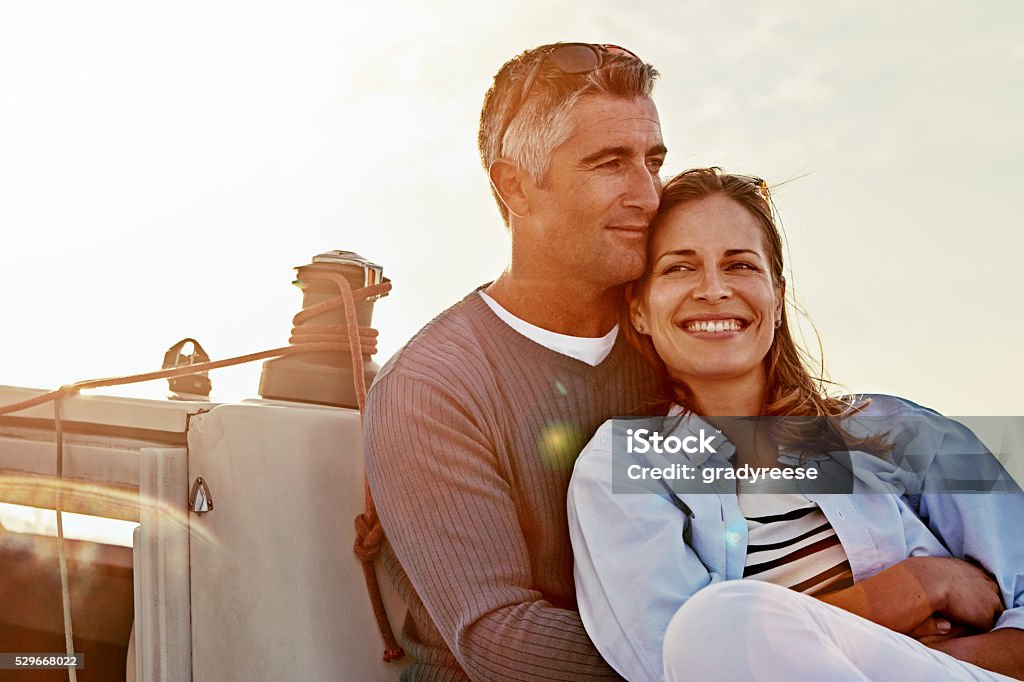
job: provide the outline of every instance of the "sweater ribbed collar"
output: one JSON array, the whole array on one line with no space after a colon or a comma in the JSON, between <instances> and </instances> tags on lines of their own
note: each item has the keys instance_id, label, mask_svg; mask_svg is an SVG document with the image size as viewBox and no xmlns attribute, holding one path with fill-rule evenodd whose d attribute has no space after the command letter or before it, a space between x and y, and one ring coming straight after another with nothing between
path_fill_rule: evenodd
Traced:
<instances>
[{"instance_id":1,"label":"sweater ribbed collar","mask_svg":"<svg viewBox=\"0 0 1024 682\"><path fill-rule=\"evenodd\" d=\"M626 340L624 334L618 334L614 345L608 356L597 365L592 366L585 362L550 349L528 338L513 328L495 314L478 293L480 289L486 288L491 283L486 283L469 293L457 306L463 309L469 318L480 325L489 334L516 348L523 358L523 362L534 363L542 363L581 375L601 375L619 371L623 365L635 352Z\"/></svg>"}]
</instances>

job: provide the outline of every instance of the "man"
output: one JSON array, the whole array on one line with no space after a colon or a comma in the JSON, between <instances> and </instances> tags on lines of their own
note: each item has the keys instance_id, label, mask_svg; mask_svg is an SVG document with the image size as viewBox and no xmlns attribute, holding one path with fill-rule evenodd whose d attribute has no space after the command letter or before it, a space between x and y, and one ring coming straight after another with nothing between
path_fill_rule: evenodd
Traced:
<instances>
[{"instance_id":1,"label":"man","mask_svg":"<svg viewBox=\"0 0 1024 682\"><path fill-rule=\"evenodd\" d=\"M597 426L609 417L641 411L654 386L654 375L616 332L620 286L643 273L647 228L658 207L661 186L659 172L666 153L651 92L657 71L621 47L558 43L530 50L504 64L484 100L479 135L481 158L512 239L511 264L493 283L472 293L427 325L382 369L368 397L365 418L368 477L393 555L388 557L389 571L410 609L403 634L416 662L404 672L403 680L511 680L616 678L589 640L577 613L566 514L566 490L575 457Z\"/></svg>"}]
</instances>

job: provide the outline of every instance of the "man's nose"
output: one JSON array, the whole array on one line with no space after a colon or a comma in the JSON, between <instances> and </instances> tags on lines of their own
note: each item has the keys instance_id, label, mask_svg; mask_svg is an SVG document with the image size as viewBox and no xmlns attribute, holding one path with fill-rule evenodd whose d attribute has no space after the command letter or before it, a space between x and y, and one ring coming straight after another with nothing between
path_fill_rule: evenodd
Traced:
<instances>
[{"instance_id":1,"label":"man's nose","mask_svg":"<svg viewBox=\"0 0 1024 682\"><path fill-rule=\"evenodd\" d=\"M644 163L638 168L634 168L629 176L626 198L627 206L641 209L649 219L653 218L660 204L661 186L661 180L657 173L652 173Z\"/></svg>"}]
</instances>

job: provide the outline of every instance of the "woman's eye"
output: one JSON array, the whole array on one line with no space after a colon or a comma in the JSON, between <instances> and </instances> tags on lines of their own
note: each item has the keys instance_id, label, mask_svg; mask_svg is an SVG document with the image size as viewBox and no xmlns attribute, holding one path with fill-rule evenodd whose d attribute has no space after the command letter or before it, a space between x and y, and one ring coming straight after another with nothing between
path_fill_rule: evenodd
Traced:
<instances>
[{"instance_id":1,"label":"woman's eye","mask_svg":"<svg viewBox=\"0 0 1024 682\"><path fill-rule=\"evenodd\" d=\"M666 274L678 272L687 272L692 271L692 268L686 264L678 263L667 266L663 271L663 274Z\"/></svg>"}]
</instances>

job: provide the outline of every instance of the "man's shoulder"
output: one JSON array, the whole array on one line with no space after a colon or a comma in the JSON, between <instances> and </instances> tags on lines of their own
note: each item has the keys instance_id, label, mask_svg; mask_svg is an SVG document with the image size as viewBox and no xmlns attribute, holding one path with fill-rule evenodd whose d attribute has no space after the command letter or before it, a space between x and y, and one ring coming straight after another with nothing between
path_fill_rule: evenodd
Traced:
<instances>
[{"instance_id":1,"label":"man's shoulder","mask_svg":"<svg viewBox=\"0 0 1024 682\"><path fill-rule=\"evenodd\" d=\"M492 342L494 320L488 320L486 315L494 316L475 290L468 295L438 315L421 329L384 364L374 383L374 388L378 388L396 379L403 379L428 383L440 380L450 381L479 367L487 367L486 346Z\"/></svg>"}]
</instances>

